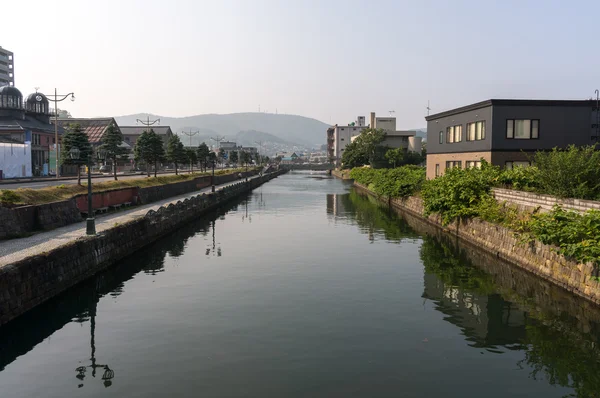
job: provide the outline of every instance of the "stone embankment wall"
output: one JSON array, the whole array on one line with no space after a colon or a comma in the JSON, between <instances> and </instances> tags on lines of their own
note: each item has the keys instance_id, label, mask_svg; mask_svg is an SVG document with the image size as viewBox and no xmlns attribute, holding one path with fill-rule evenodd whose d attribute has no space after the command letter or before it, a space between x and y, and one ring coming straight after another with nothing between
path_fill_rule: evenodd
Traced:
<instances>
[{"instance_id":1,"label":"stone embankment wall","mask_svg":"<svg viewBox=\"0 0 600 398\"><path fill-rule=\"evenodd\" d=\"M458 220L446 226L443 226L439 215L424 216L424 209L422 199L414 196L402 199L382 200L394 208L406 211L420 217L444 231L489 252L497 258L510 263L524 269L595 303L600 305L600 283L595 277L594 264L580 264L556 253L556 247L546 245L536 241L530 245L520 241L513 231L507 228L478 219ZM365 187L355 182L354 186L367 193L373 195L373 193Z\"/></svg>"},{"instance_id":2,"label":"stone embankment wall","mask_svg":"<svg viewBox=\"0 0 600 398\"><path fill-rule=\"evenodd\" d=\"M582 212L589 210L600 210L600 202L580 199L562 199L549 195L538 194L514 190L508 189L495 188L492 190L495 198L501 202L505 201L509 203L514 204L525 210L530 210L538 208L541 211L550 211L556 204L566 209Z\"/></svg>"},{"instance_id":3,"label":"stone embankment wall","mask_svg":"<svg viewBox=\"0 0 600 398\"><path fill-rule=\"evenodd\" d=\"M14 237L40 230L49 230L68 225L82 220L82 212L87 213L88 205L87 194L80 194L68 200L32 206L25 206L13 208L0 207L0 239ZM102 208L128 202L134 204L146 204L196 191L212 185L212 176L201 176L192 180L158 186L139 188L135 187L129 188L119 188L93 194L92 201L94 209ZM215 186L239 179L238 174L215 176ZM256 175L256 171L242 172L243 177Z\"/></svg>"},{"instance_id":4,"label":"stone embankment wall","mask_svg":"<svg viewBox=\"0 0 600 398\"><path fill-rule=\"evenodd\" d=\"M78 239L51 252L29 258L0 268L0 325L4 324L34 307L123 258L129 255L172 231L180 225L208 212L223 203L257 187L282 173L277 172L253 179L248 182L242 182L223 188L213 194L199 194L188 199L161 208L157 211L150 211L143 217L122 225L118 225L104 232L100 235Z\"/></svg>"}]
</instances>

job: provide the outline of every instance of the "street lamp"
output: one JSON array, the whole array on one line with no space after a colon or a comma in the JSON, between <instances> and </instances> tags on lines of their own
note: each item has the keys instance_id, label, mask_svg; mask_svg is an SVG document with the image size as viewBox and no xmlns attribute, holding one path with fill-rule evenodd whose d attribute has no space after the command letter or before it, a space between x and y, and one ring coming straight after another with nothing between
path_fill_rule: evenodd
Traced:
<instances>
[{"instance_id":1,"label":"street lamp","mask_svg":"<svg viewBox=\"0 0 600 398\"><path fill-rule=\"evenodd\" d=\"M192 136L200 133L200 130L192 132L191 128L189 132L183 131L182 132L183 135L189 136L189 148L192 149ZM193 169L193 164L191 158L190 160L190 174L192 173Z\"/></svg>"},{"instance_id":2,"label":"street lamp","mask_svg":"<svg viewBox=\"0 0 600 398\"><path fill-rule=\"evenodd\" d=\"M75 101L75 97L73 92L65 95L57 95L57 90L55 87L55 95L46 95L46 97L50 97L49 99L54 102L55 120L55 135L56 157L55 161L56 173L56 178L59 179L59 150L58 129L58 111L57 102L61 102L70 96L71 97L71 101Z\"/></svg>"},{"instance_id":3,"label":"street lamp","mask_svg":"<svg viewBox=\"0 0 600 398\"><path fill-rule=\"evenodd\" d=\"M86 235L96 235L95 222L92 199L92 184L91 180L92 156L92 151L90 151L86 160L87 167L88 187L88 210L86 222ZM73 160L79 159L81 155L81 151L76 147L69 150L69 155ZM106 153L105 149L99 149L97 152L97 160L102 161L105 159Z\"/></svg>"}]
</instances>

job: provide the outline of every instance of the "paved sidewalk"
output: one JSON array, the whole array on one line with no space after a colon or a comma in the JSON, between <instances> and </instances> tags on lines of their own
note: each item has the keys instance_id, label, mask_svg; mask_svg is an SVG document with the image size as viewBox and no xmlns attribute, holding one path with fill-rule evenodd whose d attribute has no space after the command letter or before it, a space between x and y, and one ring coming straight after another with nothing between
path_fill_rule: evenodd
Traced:
<instances>
[{"instance_id":1,"label":"paved sidewalk","mask_svg":"<svg viewBox=\"0 0 600 398\"><path fill-rule=\"evenodd\" d=\"M0 267L6 265L19 261L28 257L50 251L86 235L86 223L84 221L48 231L38 233L29 237L0 241ZM176 203L177 201L203 193L211 193L211 187L209 187L193 192L144 205L137 206L127 210L113 213L103 214L96 218L96 232L99 233L114 226L116 222L122 224L144 216L150 210L156 210L162 206L171 203ZM216 186L216 190L240 182L240 180L236 180L229 183Z\"/></svg>"}]
</instances>

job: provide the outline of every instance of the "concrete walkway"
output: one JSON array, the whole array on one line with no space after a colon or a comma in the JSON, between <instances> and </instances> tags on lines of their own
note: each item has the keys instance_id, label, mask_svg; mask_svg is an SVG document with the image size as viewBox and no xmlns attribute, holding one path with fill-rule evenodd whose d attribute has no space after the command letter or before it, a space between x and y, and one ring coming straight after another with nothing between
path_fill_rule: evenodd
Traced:
<instances>
[{"instance_id":1,"label":"concrete walkway","mask_svg":"<svg viewBox=\"0 0 600 398\"><path fill-rule=\"evenodd\" d=\"M0 267L19 261L28 257L51 251L76 239L86 235L86 223L84 221L48 231L37 233L29 237L0 241ZM162 206L177 202L177 201L203 193L211 193L211 186L197 191L193 192L144 205L137 206L130 209L101 215L96 217L96 232L99 233L114 226L117 223L122 224L143 216L150 210L156 211ZM229 183L219 185L215 188L218 190L224 187L240 182L240 180L236 180Z\"/></svg>"}]
</instances>

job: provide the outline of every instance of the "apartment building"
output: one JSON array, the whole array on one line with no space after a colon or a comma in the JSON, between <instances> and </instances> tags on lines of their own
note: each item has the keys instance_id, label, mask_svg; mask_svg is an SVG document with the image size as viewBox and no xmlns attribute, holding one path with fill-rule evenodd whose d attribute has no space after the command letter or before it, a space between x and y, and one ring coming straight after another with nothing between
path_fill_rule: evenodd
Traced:
<instances>
[{"instance_id":1,"label":"apartment building","mask_svg":"<svg viewBox=\"0 0 600 398\"><path fill-rule=\"evenodd\" d=\"M14 86L14 57L13 53L7 50L0 47L0 87L5 86Z\"/></svg>"},{"instance_id":2,"label":"apartment building","mask_svg":"<svg viewBox=\"0 0 600 398\"><path fill-rule=\"evenodd\" d=\"M433 178L443 174L446 169L453 167L478 167L483 159L492 164L509 168L519 165L530 165L530 155L539 150L550 150L555 147L565 147L571 144L580 145L587 145L599 142L600 135L597 102L592 100L532 100L493 99L435 114L427 117L427 178Z\"/></svg>"}]
</instances>

